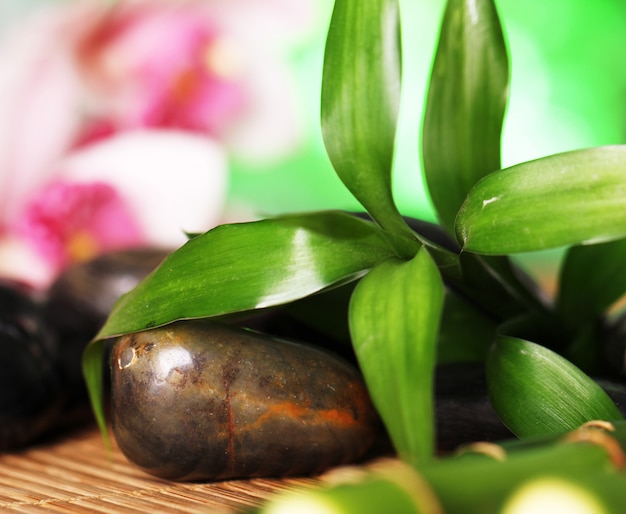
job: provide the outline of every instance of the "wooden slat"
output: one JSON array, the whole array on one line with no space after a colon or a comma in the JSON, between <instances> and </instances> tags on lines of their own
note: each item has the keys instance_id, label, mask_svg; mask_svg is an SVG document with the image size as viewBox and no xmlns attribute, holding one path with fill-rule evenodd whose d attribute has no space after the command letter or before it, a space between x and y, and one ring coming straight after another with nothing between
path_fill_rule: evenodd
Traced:
<instances>
[{"instance_id":1,"label":"wooden slat","mask_svg":"<svg viewBox=\"0 0 626 514\"><path fill-rule=\"evenodd\" d=\"M99 513L137 513L142 512L235 514L258 505L276 493L297 487L315 487L337 475L341 470L335 470L316 478L262 479L227 481L215 483L176 483L152 477L128 462L116 446L109 455L96 428L89 425L55 441L35 446L21 451L0 455L0 510L10 512L53 512L67 514L90 512ZM353 473L355 468L345 467L345 473Z\"/></svg>"},{"instance_id":2,"label":"wooden slat","mask_svg":"<svg viewBox=\"0 0 626 514\"><path fill-rule=\"evenodd\" d=\"M201 512L227 514L235 513L257 505L277 492L297 486L314 486L320 483L320 479L251 480L229 481L214 483L176 483L152 477L129 463L116 447L108 454L101 438L94 426L82 429L57 441L32 447L22 451L0 455L0 507L1 511L24 512L55 512L68 514L83 512L132 513L153 511L167 513Z\"/></svg>"}]
</instances>

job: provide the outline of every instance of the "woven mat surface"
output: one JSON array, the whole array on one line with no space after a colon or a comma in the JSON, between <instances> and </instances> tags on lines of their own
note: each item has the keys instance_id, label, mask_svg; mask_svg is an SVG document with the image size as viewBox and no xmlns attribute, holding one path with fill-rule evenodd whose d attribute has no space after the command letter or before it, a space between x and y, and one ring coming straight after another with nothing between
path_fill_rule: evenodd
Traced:
<instances>
[{"instance_id":1,"label":"woven mat surface","mask_svg":"<svg viewBox=\"0 0 626 514\"><path fill-rule=\"evenodd\" d=\"M96 428L89 425L56 440L16 452L0 455L0 511L5 512L46 512L81 513L86 512L119 513L155 512L164 513L184 512L229 514L242 512L261 503L275 493L299 486L313 487L325 481L325 477L275 480L263 479L228 481L217 483L175 483L152 477L129 463L116 447L109 455Z\"/></svg>"}]
</instances>

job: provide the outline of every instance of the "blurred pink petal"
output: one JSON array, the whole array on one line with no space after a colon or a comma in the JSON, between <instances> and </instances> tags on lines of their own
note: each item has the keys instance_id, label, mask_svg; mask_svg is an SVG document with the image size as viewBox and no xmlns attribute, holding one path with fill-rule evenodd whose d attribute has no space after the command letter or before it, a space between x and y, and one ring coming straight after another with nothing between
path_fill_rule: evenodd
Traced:
<instances>
[{"instance_id":1,"label":"blurred pink petal","mask_svg":"<svg viewBox=\"0 0 626 514\"><path fill-rule=\"evenodd\" d=\"M300 140L300 115L294 93L295 84L287 63L287 47L302 39L313 19L312 1L306 0L291 2L283 0L232 0L228 2L209 0L130 0L121 2L83 28L77 43L77 50L92 96L90 103L96 124L109 123L121 130L144 127L181 129L202 132L225 142L229 149L248 160L273 159L293 150Z\"/></svg>"},{"instance_id":2,"label":"blurred pink petal","mask_svg":"<svg viewBox=\"0 0 626 514\"><path fill-rule=\"evenodd\" d=\"M244 99L240 85L236 79L224 75L219 68L213 67L210 57L219 39L219 29L210 19L199 17L196 9L181 3L128 2L118 5L101 18L91 31L86 33L79 47L79 54L92 85L102 96L102 104L115 118L120 128L165 127L205 132L210 135L217 135L231 118L241 115L244 105Z\"/></svg>"},{"instance_id":3,"label":"blurred pink petal","mask_svg":"<svg viewBox=\"0 0 626 514\"><path fill-rule=\"evenodd\" d=\"M88 259L106 251L138 245L143 242L141 231L135 220L131 211L114 187L104 182L75 183L61 180L54 182L40 190L26 206L17 225L17 233L25 240L29 241L43 257L58 269L71 263Z\"/></svg>"},{"instance_id":4,"label":"blurred pink petal","mask_svg":"<svg viewBox=\"0 0 626 514\"><path fill-rule=\"evenodd\" d=\"M79 86L74 67L62 43L66 21L59 11L50 10L35 16L26 29L18 25L0 44L0 158L0 223L10 223L24 197L42 184L53 171L50 165L60 157L75 136L79 120L76 115Z\"/></svg>"},{"instance_id":5,"label":"blurred pink petal","mask_svg":"<svg viewBox=\"0 0 626 514\"><path fill-rule=\"evenodd\" d=\"M208 230L220 222L227 191L227 163L225 153L220 145L206 137L177 131L128 131L84 148L70 156L62 163L63 179L75 182L86 182L101 181L112 185L124 198L147 241L153 244L169 247L178 246L186 241L185 232L200 232Z\"/></svg>"},{"instance_id":6,"label":"blurred pink petal","mask_svg":"<svg viewBox=\"0 0 626 514\"><path fill-rule=\"evenodd\" d=\"M142 241L171 248L186 241L185 232L202 232L222 221L227 190L227 153L246 161L273 160L293 151L300 140L300 120L288 53L307 37L307 29L315 24L314 0L122 0L115 2L79 0L49 3L48 8L24 20L0 42L0 258L0 274L31 273L31 283L45 284L61 266L99 251Z\"/></svg>"}]
</instances>

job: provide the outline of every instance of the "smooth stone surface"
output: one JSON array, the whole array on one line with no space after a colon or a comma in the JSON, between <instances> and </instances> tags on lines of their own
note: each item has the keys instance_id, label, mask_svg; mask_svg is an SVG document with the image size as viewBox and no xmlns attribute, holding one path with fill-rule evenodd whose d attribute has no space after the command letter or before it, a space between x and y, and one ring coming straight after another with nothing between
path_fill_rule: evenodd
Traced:
<instances>
[{"instance_id":1,"label":"smooth stone surface","mask_svg":"<svg viewBox=\"0 0 626 514\"><path fill-rule=\"evenodd\" d=\"M478 441L499 441L514 437L499 418L490 403L488 396L484 367L481 363L460 363L442 365L437 367L435 386L435 402L437 447L439 451L446 452L453 451L462 445Z\"/></svg>"},{"instance_id":2,"label":"smooth stone surface","mask_svg":"<svg viewBox=\"0 0 626 514\"><path fill-rule=\"evenodd\" d=\"M120 448L130 460L151 474L174 480L216 480L247 477L271 477L320 473L327 468L360 459L371 446L379 430L379 422L358 372L344 360L316 347L273 338L247 330L200 321L188 321L121 337L114 346L111 359L111 399L113 432Z\"/></svg>"},{"instance_id":3,"label":"smooth stone surface","mask_svg":"<svg viewBox=\"0 0 626 514\"><path fill-rule=\"evenodd\" d=\"M59 275L49 289L45 306L45 317L50 328L55 331L60 347L61 365L71 388L76 392L74 402L85 402L86 396L81 367L82 354L86 346L102 326L118 298L133 288L152 271L156 268L169 252L159 248L135 248L115 251L97 256L93 259L70 266Z\"/></svg>"},{"instance_id":4,"label":"smooth stone surface","mask_svg":"<svg viewBox=\"0 0 626 514\"><path fill-rule=\"evenodd\" d=\"M66 391L62 375L58 366L58 355L54 340L44 326L40 305L33 298L31 292L19 284L8 282L0 282L0 361L3 367L0 377L0 450L7 450L23 446L33 441L49 429L57 422L65 397Z\"/></svg>"}]
</instances>

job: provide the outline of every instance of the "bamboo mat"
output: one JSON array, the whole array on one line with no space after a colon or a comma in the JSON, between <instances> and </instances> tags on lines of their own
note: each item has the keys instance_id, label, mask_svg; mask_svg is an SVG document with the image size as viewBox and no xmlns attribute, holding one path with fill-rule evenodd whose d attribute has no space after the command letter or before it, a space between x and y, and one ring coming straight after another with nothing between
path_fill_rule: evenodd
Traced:
<instances>
[{"instance_id":1,"label":"bamboo mat","mask_svg":"<svg viewBox=\"0 0 626 514\"><path fill-rule=\"evenodd\" d=\"M337 469L319 477L275 480L265 479L230 481L215 483L176 483L152 477L129 463L116 447L109 454L97 429L92 426L86 426L48 442L17 452L0 455L0 510L10 512L49 512L72 513L86 512L119 513L155 512L166 513L185 512L230 514L243 512L260 504L275 493L297 487L315 487L336 475ZM353 468L345 467L346 472Z\"/></svg>"}]
</instances>

